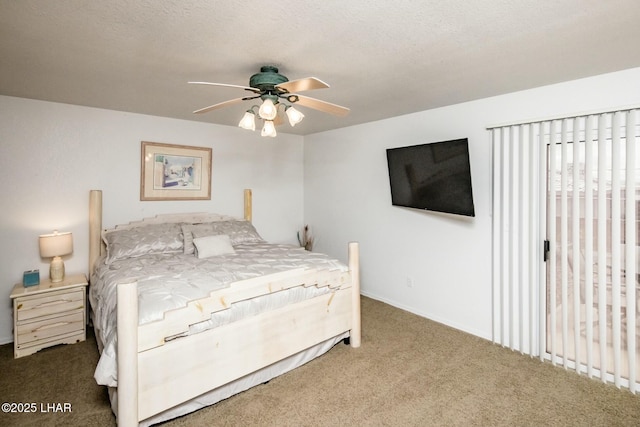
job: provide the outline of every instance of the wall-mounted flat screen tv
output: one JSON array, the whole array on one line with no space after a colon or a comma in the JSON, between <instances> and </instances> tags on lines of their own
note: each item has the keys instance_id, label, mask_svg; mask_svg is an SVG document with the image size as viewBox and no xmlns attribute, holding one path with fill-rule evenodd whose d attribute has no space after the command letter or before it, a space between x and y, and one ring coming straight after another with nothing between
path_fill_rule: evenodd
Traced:
<instances>
[{"instance_id":1,"label":"wall-mounted flat screen tv","mask_svg":"<svg viewBox=\"0 0 640 427\"><path fill-rule=\"evenodd\" d=\"M468 143L468 138L388 149L387 157L392 200L393 205L475 217L472 189Z\"/></svg>"}]
</instances>

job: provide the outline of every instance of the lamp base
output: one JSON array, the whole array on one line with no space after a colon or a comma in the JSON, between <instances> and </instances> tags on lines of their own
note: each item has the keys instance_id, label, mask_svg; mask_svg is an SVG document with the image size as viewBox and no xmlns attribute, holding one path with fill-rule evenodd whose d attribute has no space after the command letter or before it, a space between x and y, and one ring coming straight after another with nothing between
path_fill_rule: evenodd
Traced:
<instances>
[{"instance_id":1,"label":"lamp base","mask_svg":"<svg viewBox=\"0 0 640 427\"><path fill-rule=\"evenodd\" d=\"M52 283L60 282L64 279L65 275L65 268L64 263L60 256L55 256L52 260L50 266L50 278Z\"/></svg>"}]
</instances>

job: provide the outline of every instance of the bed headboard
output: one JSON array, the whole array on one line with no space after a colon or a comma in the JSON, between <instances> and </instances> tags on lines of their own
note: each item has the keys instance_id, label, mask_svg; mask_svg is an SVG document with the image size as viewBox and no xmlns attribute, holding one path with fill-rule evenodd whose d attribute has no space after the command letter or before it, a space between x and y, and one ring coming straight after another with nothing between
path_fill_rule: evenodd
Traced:
<instances>
[{"instance_id":1,"label":"bed headboard","mask_svg":"<svg viewBox=\"0 0 640 427\"><path fill-rule=\"evenodd\" d=\"M91 277L96 262L104 252L106 248L102 239L102 190L90 190L89 213L89 277ZM222 221L237 218L229 216L211 213L183 213L179 214L163 214L122 225L115 226L119 229L131 228L145 224L181 222L189 222L194 223L203 222ZM251 189L244 189L244 219L251 222L252 218L252 193Z\"/></svg>"}]
</instances>

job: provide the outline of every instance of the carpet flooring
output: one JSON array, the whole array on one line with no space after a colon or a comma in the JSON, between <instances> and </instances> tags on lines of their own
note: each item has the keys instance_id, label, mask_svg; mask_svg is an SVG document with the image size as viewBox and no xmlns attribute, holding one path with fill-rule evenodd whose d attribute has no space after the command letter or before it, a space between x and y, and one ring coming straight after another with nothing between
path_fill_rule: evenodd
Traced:
<instances>
[{"instance_id":1,"label":"carpet flooring","mask_svg":"<svg viewBox=\"0 0 640 427\"><path fill-rule=\"evenodd\" d=\"M369 298L362 298L362 347L356 350L340 343L323 356L289 373L212 406L163 424L167 426L531 426L640 426L640 396L511 351L481 339ZM0 402L32 404L30 413L0 413L0 426L115 426L105 387L97 386L92 375L98 359L95 338L90 333L86 342L46 349L30 356L14 360L12 344L0 346Z\"/></svg>"}]
</instances>

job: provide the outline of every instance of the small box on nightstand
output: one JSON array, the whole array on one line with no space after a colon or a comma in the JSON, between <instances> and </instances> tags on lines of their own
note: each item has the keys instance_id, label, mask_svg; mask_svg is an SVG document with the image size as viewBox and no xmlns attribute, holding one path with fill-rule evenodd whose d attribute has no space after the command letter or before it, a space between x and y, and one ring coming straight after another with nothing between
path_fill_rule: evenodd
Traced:
<instances>
[{"instance_id":1,"label":"small box on nightstand","mask_svg":"<svg viewBox=\"0 0 640 427\"><path fill-rule=\"evenodd\" d=\"M40 281L40 277L39 270L28 270L23 273L23 286L26 287L34 286L39 285Z\"/></svg>"}]
</instances>

